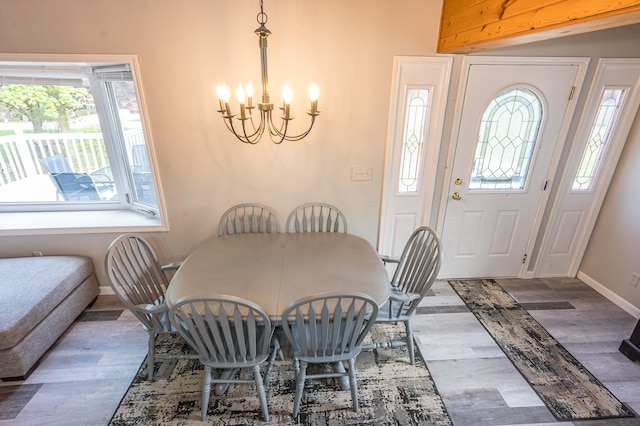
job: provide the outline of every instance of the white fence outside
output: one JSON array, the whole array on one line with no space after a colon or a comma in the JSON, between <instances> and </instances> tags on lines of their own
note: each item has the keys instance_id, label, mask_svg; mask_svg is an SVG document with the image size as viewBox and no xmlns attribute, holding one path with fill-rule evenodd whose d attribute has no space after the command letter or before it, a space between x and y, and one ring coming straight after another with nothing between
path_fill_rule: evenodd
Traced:
<instances>
[{"instance_id":1,"label":"white fence outside","mask_svg":"<svg viewBox=\"0 0 640 426\"><path fill-rule=\"evenodd\" d=\"M65 156L74 172L91 172L109 166L102 133L43 133L41 134L17 134L0 137L0 187L31 177L46 174L39 161L42 158L58 154ZM125 133L125 143L129 159L131 159L131 145L144 144L144 138L142 130L134 130Z\"/></svg>"}]
</instances>

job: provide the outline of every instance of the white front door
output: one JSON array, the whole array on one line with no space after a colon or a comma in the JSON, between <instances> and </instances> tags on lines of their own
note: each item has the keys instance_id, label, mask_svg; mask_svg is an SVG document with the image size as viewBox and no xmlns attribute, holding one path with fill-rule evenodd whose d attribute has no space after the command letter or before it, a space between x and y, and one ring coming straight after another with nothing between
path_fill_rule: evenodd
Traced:
<instances>
[{"instance_id":1,"label":"white front door","mask_svg":"<svg viewBox=\"0 0 640 426\"><path fill-rule=\"evenodd\" d=\"M453 164L446 178L443 200L444 215L442 220L443 264L439 278L453 278L519 276L525 271L541 220L549 189L563 145L588 60L579 58L494 58L468 57L464 66L452 146Z\"/></svg>"}]
</instances>

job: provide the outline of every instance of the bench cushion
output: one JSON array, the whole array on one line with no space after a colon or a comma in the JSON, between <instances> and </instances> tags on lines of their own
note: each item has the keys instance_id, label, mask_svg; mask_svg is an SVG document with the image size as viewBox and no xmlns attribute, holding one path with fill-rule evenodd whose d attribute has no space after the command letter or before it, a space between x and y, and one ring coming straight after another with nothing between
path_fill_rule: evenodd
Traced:
<instances>
[{"instance_id":1,"label":"bench cushion","mask_svg":"<svg viewBox=\"0 0 640 426\"><path fill-rule=\"evenodd\" d=\"M0 350L11 348L19 342L41 322L46 318L48 314L94 271L93 263L89 258L77 256L45 256L40 257L6 258L0 260Z\"/></svg>"}]
</instances>

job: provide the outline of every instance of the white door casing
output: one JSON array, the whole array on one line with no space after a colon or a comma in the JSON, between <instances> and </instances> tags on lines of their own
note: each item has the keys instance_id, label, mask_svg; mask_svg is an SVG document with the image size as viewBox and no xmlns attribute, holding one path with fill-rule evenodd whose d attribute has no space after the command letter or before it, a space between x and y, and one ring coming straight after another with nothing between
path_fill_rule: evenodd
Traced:
<instances>
[{"instance_id":1,"label":"white door casing","mask_svg":"<svg viewBox=\"0 0 640 426\"><path fill-rule=\"evenodd\" d=\"M463 67L448 164L439 219L443 249L443 263L439 278L456 278L518 276L525 274L549 192L552 177L555 173L588 62L588 58L539 58L483 57L466 57ZM473 166L481 118L490 101L508 88L521 88L541 100L542 118L525 182L521 189L469 189L469 182Z\"/></svg>"},{"instance_id":2,"label":"white door casing","mask_svg":"<svg viewBox=\"0 0 640 426\"><path fill-rule=\"evenodd\" d=\"M435 221L430 217L435 195L435 185L439 151L442 137L448 89L453 57L449 56L421 57L406 57L400 56L394 58L394 63L384 176L381 206L379 243L378 251L383 254L399 257L408 238L415 228ZM404 127L407 115L407 94L414 89L422 89L428 92L428 97L422 145L416 177L415 190L399 191L399 184L403 145Z\"/></svg>"}]
</instances>

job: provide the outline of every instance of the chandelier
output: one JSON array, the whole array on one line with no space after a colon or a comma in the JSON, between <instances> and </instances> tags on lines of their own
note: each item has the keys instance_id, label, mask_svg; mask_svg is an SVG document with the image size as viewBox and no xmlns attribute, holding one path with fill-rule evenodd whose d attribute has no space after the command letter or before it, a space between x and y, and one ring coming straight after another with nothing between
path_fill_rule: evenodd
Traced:
<instances>
[{"instance_id":1,"label":"chandelier","mask_svg":"<svg viewBox=\"0 0 640 426\"><path fill-rule=\"evenodd\" d=\"M280 144L285 140L290 141L298 141L307 136L312 128L316 118L320 113L317 107L317 101L319 90L316 85L312 83L309 93L311 101L310 110L306 112L310 117L310 123L307 129L298 135L288 135L290 121L294 119L290 112L292 93L291 89L286 85L282 88L283 105L279 108L282 112L277 126L274 122L274 105L270 100L268 85L267 52L267 37L272 33L264 26L268 19L263 9L263 0L259 0L260 10L257 16L258 28L254 31L259 38L259 43L261 63L262 91L261 102L257 103L258 114L252 111L257 107L252 103L253 88L250 83L244 88L240 84L236 92L240 109L239 114L234 114L231 110L229 102L230 98L230 90L225 84L219 85L216 89L220 104L220 112L227 128L243 143L258 144L266 130L273 143ZM255 120L259 114L259 123L256 127Z\"/></svg>"}]
</instances>

